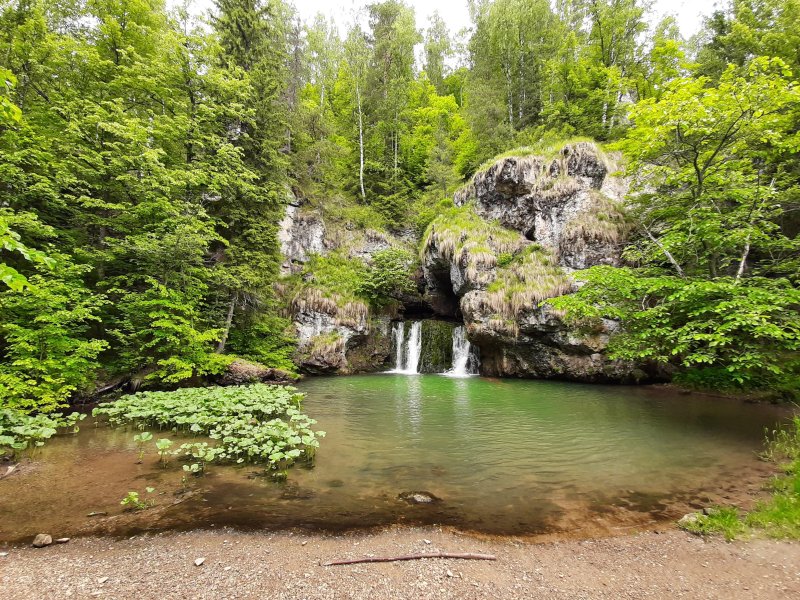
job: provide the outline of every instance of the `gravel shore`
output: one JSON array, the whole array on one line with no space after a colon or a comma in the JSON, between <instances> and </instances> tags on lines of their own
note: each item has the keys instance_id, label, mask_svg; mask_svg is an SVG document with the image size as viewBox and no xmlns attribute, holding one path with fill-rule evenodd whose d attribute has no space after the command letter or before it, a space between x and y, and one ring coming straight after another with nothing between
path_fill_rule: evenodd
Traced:
<instances>
[{"instance_id":1,"label":"gravel shore","mask_svg":"<svg viewBox=\"0 0 800 600\"><path fill-rule=\"evenodd\" d=\"M377 532L327 536L292 533L245 533L227 530L137 536L129 539L86 538L42 548L0 548L0 597L6 600L34 598L193 599L263 598L278 599L405 599L545 598L549 599L622 598L784 599L800 597L800 543L761 540L727 543L721 539L704 540L675 529L595 540L534 543L511 539L485 539L434 528L397 528ZM498 561L435 559L325 567L319 564L328 560L434 552L494 553Z\"/></svg>"}]
</instances>

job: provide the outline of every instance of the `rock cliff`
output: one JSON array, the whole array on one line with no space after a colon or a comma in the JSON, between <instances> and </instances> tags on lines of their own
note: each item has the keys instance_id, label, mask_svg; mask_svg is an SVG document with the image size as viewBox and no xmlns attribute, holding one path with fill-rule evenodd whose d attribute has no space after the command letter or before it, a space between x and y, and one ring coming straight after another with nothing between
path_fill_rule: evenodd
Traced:
<instances>
[{"instance_id":1,"label":"rock cliff","mask_svg":"<svg viewBox=\"0 0 800 600\"><path fill-rule=\"evenodd\" d=\"M298 345L295 361L302 372L311 374L350 373L374 370L383 366L390 354L389 320L387 316L373 315L366 303L357 298L344 295L325 285L317 285L313 274L314 258L335 255L339 261L349 261L362 266L369 263L374 253L391 247L395 241L385 232L359 229L345 220L325 217L322 210L302 200L292 197L287 205L284 217L280 224L279 235L283 257L282 274L286 278L278 287L284 289L289 314L295 329ZM295 277L294 285L283 285Z\"/></svg>"},{"instance_id":2,"label":"rock cliff","mask_svg":"<svg viewBox=\"0 0 800 600\"><path fill-rule=\"evenodd\" d=\"M421 252L427 297L443 316L464 318L470 341L480 347L481 371L484 375L553 378L583 381L638 381L648 377L637 365L608 359L604 351L617 324L609 320L594 324L592 330L583 330L571 325L544 301L575 290L578 284L571 276L572 271L600 264L619 264L621 243L625 234L625 218L619 203L624 195L624 183L611 175L615 166L595 145L586 142L566 145L554 157L532 156L502 158L474 177L455 197L456 208L436 219L428 229Z\"/></svg>"}]
</instances>

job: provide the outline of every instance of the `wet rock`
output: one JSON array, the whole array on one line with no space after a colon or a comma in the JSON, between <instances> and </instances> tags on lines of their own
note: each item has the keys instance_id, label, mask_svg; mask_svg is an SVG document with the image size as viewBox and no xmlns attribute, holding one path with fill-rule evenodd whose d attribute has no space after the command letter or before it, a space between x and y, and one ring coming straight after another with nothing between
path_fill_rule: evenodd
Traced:
<instances>
[{"instance_id":1,"label":"wet rock","mask_svg":"<svg viewBox=\"0 0 800 600\"><path fill-rule=\"evenodd\" d=\"M410 491L399 494L398 498L410 504L430 504L442 502L442 499L427 491Z\"/></svg>"},{"instance_id":2,"label":"wet rock","mask_svg":"<svg viewBox=\"0 0 800 600\"><path fill-rule=\"evenodd\" d=\"M242 359L237 359L228 365L225 370L215 381L217 384L225 386L230 385L241 385L260 382L281 385L291 384L297 382L297 377L281 369L270 368L260 364Z\"/></svg>"},{"instance_id":3,"label":"wet rock","mask_svg":"<svg viewBox=\"0 0 800 600\"><path fill-rule=\"evenodd\" d=\"M42 533L36 535L31 545L36 548L40 548L51 545L54 542L51 536L47 534L40 534Z\"/></svg>"}]
</instances>

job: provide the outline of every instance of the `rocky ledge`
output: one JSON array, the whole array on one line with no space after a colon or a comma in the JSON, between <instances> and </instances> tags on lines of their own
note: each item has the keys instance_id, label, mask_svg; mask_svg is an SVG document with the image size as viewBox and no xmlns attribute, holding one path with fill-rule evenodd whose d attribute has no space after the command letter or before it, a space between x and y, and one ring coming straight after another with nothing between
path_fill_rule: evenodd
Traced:
<instances>
[{"instance_id":1,"label":"rocky ledge","mask_svg":"<svg viewBox=\"0 0 800 600\"><path fill-rule=\"evenodd\" d=\"M653 377L642 365L608 359L605 350L619 324L604 319L588 328L571 325L562 314L548 305L545 300L575 291L579 284L571 275L572 271L600 264L618 265L626 228L621 204L626 183L613 175L614 165L594 144L583 142L565 145L555 157L533 156L502 158L477 175L454 197L457 208L433 221L422 244L423 270L430 304L440 310L442 316L464 318L469 340L480 348L481 370L483 375L566 379L591 382L606 381L637 382Z\"/></svg>"}]
</instances>

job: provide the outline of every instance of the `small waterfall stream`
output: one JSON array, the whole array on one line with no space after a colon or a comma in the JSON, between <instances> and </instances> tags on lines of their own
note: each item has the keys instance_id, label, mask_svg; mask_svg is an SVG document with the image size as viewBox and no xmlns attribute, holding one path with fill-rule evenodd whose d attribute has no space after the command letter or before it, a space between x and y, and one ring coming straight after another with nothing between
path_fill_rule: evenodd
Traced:
<instances>
[{"instance_id":1,"label":"small waterfall stream","mask_svg":"<svg viewBox=\"0 0 800 600\"><path fill-rule=\"evenodd\" d=\"M408 335L406 336L404 322L397 322L393 324L392 333L392 339L395 350L395 365L392 372L406 374L415 374L419 372L419 365L422 346L422 337L421 333L422 323L418 321L412 323Z\"/></svg>"},{"instance_id":2,"label":"small waterfall stream","mask_svg":"<svg viewBox=\"0 0 800 600\"><path fill-rule=\"evenodd\" d=\"M400 374L437 373L453 377L464 377L477 374L479 365L477 350L467 339L464 325L454 326L446 322L430 320L409 322L410 326L406 329L406 323L402 321L394 322L391 331L394 365L390 372Z\"/></svg>"},{"instance_id":3,"label":"small waterfall stream","mask_svg":"<svg viewBox=\"0 0 800 600\"><path fill-rule=\"evenodd\" d=\"M477 374L478 360L476 352L472 345L466 337L466 331L465 327L461 325L454 328L453 333L453 364L452 369L444 374L454 377L465 377L470 375Z\"/></svg>"}]
</instances>

